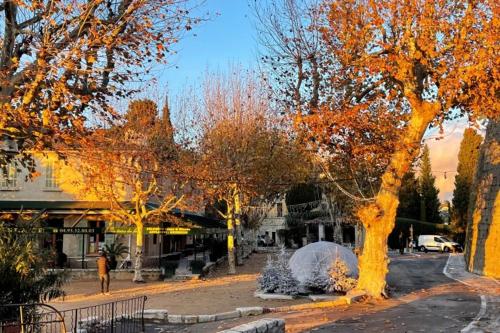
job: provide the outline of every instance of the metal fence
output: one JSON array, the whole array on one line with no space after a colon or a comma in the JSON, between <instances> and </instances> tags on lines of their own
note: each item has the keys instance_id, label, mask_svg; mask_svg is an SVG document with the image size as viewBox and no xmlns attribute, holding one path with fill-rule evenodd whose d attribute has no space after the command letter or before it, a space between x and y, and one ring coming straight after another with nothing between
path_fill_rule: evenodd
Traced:
<instances>
[{"instance_id":1,"label":"metal fence","mask_svg":"<svg viewBox=\"0 0 500 333\"><path fill-rule=\"evenodd\" d=\"M139 297L75 309L60 311L46 304L24 304L0 305L0 333L64 333L68 332L75 333L138 333L144 331L144 307L147 296Z\"/></svg>"},{"instance_id":2,"label":"metal fence","mask_svg":"<svg viewBox=\"0 0 500 333\"><path fill-rule=\"evenodd\" d=\"M0 305L0 333L53 333L66 332L66 329L64 319L60 312L51 306L44 304L11 304L7 305Z\"/></svg>"}]
</instances>

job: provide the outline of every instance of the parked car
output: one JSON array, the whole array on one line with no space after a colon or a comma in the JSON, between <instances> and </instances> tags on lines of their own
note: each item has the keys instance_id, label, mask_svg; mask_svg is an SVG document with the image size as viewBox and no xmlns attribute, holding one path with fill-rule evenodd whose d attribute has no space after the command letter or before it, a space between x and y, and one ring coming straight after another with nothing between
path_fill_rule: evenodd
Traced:
<instances>
[{"instance_id":1,"label":"parked car","mask_svg":"<svg viewBox=\"0 0 500 333\"><path fill-rule=\"evenodd\" d=\"M450 240L443 236L437 235L420 235L418 238L418 249L422 252L434 251L447 252L461 252L462 250L461 246L457 243Z\"/></svg>"}]
</instances>

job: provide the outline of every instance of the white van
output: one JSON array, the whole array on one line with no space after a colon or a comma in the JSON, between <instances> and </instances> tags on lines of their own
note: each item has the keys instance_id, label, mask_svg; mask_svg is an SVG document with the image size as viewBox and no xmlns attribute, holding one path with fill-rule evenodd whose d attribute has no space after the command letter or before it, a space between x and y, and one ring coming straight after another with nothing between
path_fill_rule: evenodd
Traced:
<instances>
[{"instance_id":1,"label":"white van","mask_svg":"<svg viewBox=\"0 0 500 333\"><path fill-rule=\"evenodd\" d=\"M459 252L462 250L459 244L450 240L443 236L437 235L420 235L418 238L418 249L423 252L432 251L449 252L451 251L455 252L455 251Z\"/></svg>"}]
</instances>

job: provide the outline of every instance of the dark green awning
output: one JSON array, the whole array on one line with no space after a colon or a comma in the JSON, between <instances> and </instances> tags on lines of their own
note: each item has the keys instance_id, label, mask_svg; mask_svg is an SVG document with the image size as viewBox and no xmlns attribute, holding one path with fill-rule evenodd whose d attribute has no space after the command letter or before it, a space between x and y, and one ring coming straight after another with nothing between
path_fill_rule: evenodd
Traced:
<instances>
[{"instance_id":1,"label":"dark green awning","mask_svg":"<svg viewBox=\"0 0 500 333\"><path fill-rule=\"evenodd\" d=\"M0 212L10 213L14 213L22 211L36 211L45 210L46 213L51 214L79 214L86 213L94 215L99 214L105 214L109 212L110 208L110 203L105 201L0 201ZM173 217L186 221L205 229L225 228L225 223L220 220L208 217L192 212L175 209L171 213ZM151 209L158 206L153 203L149 205ZM129 203L126 202L122 204L133 206ZM167 217L167 223L170 222Z\"/></svg>"}]
</instances>

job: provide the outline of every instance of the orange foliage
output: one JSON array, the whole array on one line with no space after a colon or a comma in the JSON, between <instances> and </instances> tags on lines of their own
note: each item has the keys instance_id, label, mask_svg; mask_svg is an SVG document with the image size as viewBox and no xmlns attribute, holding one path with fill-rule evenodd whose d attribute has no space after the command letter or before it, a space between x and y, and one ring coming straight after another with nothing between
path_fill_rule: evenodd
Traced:
<instances>
[{"instance_id":1,"label":"orange foliage","mask_svg":"<svg viewBox=\"0 0 500 333\"><path fill-rule=\"evenodd\" d=\"M241 244L241 232L240 232L242 208L260 197L254 204L258 205L267 200L271 200L284 191L292 182L297 181L305 174L308 168L308 161L306 155L280 124L278 116L274 115L266 95L266 86L250 74L244 74L238 70L232 75L218 77L208 76L204 86L204 96L198 122L200 129L198 175L207 197L211 201L225 201L228 210L219 213L227 220L228 232L228 252L230 273L234 273L234 246L233 237L236 237L236 248Z\"/></svg>"},{"instance_id":2,"label":"orange foliage","mask_svg":"<svg viewBox=\"0 0 500 333\"><path fill-rule=\"evenodd\" d=\"M30 1L18 0L3 2L0 6L2 24L0 66L0 133L16 139L21 151L50 149L54 143L74 143L86 130L87 121L98 121L115 119L117 115L110 106L112 99L126 97L131 91L128 81L141 79L148 73L151 62L163 62L172 44L176 43L180 34L198 20L191 18L188 9L188 0L104 1L100 0L50 1Z\"/></svg>"},{"instance_id":3,"label":"orange foliage","mask_svg":"<svg viewBox=\"0 0 500 333\"><path fill-rule=\"evenodd\" d=\"M174 208L185 208L195 200L189 200L192 193L189 169L192 157L175 144L169 119L159 119L156 103L148 100L131 101L123 124L114 126L107 130L94 131L91 137L81 143L80 149L68 152L69 157L68 161L73 162L73 167L82 175L74 189L83 193L87 196L91 193L99 200L109 202L109 215L113 222L134 225L137 231L136 242L136 260L134 281L141 281L143 234L144 225L167 221L173 224L183 223L170 214Z\"/></svg>"},{"instance_id":4,"label":"orange foliage","mask_svg":"<svg viewBox=\"0 0 500 333\"><path fill-rule=\"evenodd\" d=\"M360 261L360 277L358 287L377 297L384 293L385 277L387 270L386 239L393 227L402 177L418 155L422 137L429 126L441 126L443 121L467 114L471 121L482 118L500 118L498 95L500 90L499 71L500 65L498 37L500 33L498 16L499 4L495 1L387 0L381 1L325 0L323 6L323 25L319 27L326 47L331 55L335 70L330 76L335 93L332 98L326 98L318 109L313 109L306 115L300 115L300 127L334 157L345 154L361 161L372 159L379 164L383 173L379 192L370 203L358 203L358 213L367 233L365 245Z\"/></svg>"}]
</instances>

